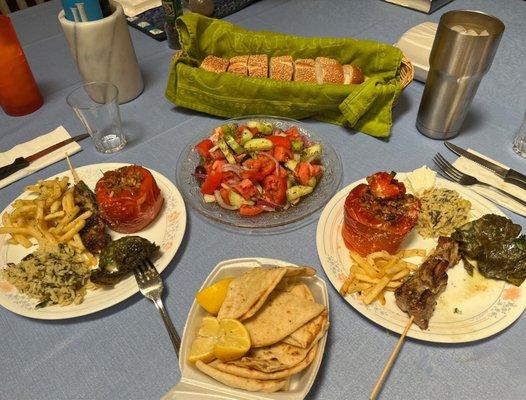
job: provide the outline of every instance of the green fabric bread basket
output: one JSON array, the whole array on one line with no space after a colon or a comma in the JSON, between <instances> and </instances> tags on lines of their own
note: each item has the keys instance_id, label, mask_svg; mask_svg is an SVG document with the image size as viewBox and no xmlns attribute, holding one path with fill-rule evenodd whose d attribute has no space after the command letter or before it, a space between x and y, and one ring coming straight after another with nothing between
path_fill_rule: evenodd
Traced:
<instances>
[{"instance_id":1,"label":"green fabric bread basket","mask_svg":"<svg viewBox=\"0 0 526 400\"><path fill-rule=\"evenodd\" d=\"M392 121L392 107L401 90L400 75L403 55L400 50L390 45L366 40L327 38L306 38L270 32L247 30L225 21L208 18L194 13L189 13L177 19L176 24L183 50L173 58L165 96L176 105L223 117L236 117L246 115L266 115L283 116L296 119L311 118L348 127L378 137L389 137ZM361 68L367 78L364 83L355 85L323 84L278 81L265 78L248 77L227 73L215 73L198 68L201 62L208 54L225 58L252 54L266 54L270 56L291 55L293 59L323 56L337 59L343 64L353 63Z\"/></svg>"}]
</instances>

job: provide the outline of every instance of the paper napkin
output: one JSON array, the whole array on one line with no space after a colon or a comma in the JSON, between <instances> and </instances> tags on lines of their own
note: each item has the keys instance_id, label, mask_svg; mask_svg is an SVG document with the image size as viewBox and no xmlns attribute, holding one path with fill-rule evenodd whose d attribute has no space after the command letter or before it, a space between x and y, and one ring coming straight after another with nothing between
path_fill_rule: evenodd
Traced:
<instances>
[{"instance_id":1,"label":"paper napkin","mask_svg":"<svg viewBox=\"0 0 526 400\"><path fill-rule=\"evenodd\" d=\"M507 183L502 179L492 172L476 163L463 157L460 157L452 164L463 172L473 176L482 181L488 183L513 195L522 199L526 199L526 191L515 185ZM505 196L490 188L484 187L480 185L474 185L469 187L484 197L510 210L519 215L526 216L526 207L523 206ZM508 168L507 166L477 152L469 148L468 151L503 167Z\"/></svg>"},{"instance_id":2,"label":"paper napkin","mask_svg":"<svg viewBox=\"0 0 526 400\"><path fill-rule=\"evenodd\" d=\"M38 137L30 141L20 144L5 152L0 154L0 166L4 166L10 164L18 157L22 157L29 156L50 146L57 143L70 138L71 136L63 126L60 126L51 132ZM34 161L27 167L15 173L0 181L0 189L22 178L65 158L66 154L71 155L76 153L81 150L81 146L77 142L73 142L54 151Z\"/></svg>"},{"instance_id":3,"label":"paper napkin","mask_svg":"<svg viewBox=\"0 0 526 400\"><path fill-rule=\"evenodd\" d=\"M161 0L114 0L117 2L123 7L124 12L127 17L133 17L146 11L150 9L155 8L161 6Z\"/></svg>"}]
</instances>

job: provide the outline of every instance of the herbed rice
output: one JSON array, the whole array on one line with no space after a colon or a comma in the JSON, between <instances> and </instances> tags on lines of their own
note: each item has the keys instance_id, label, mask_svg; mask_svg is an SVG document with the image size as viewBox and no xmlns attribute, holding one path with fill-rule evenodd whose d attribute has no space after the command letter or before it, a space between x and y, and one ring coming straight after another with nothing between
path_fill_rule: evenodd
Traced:
<instances>
[{"instance_id":1,"label":"herbed rice","mask_svg":"<svg viewBox=\"0 0 526 400\"><path fill-rule=\"evenodd\" d=\"M19 264L9 263L6 269L1 272L2 276L22 293L39 300L39 306L55 304L63 306L73 304L80 304L83 300L90 274L90 268L83 256L77 253L69 245L61 244L43 244L39 249L23 258Z\"/></svg>"},{"instance_id":2,"label":"herbed rice","mask_svg":"<svg viewBox=\"0 0 526 400\"><path fill-rule=\"evenodd\" d=\"M421 205L421 212L415 228L421 236L425 238L443 236L449 236L458 227L468 222L471 205L469 201L462 198L457 191L442 188L433 188L420 197Z\"/></svg>"}]
</instances>

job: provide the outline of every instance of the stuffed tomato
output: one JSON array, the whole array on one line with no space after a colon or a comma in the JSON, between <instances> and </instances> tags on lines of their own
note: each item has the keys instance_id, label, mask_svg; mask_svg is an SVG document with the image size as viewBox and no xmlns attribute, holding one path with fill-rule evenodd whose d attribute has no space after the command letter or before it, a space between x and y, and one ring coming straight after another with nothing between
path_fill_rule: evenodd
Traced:
<instances>
[{"instance_id":1,"label":"stuffed tomato","mask_svg":"<svg viewBox=\"0 0 526 400\"><path fill-rule=\"evenodd\" d=\"M151 172L139 165L130 165L114 170L105 172L103 176L96 184L95 191L97 202L103 219L112 230L122 233L135 233L147 227L158 215L162 207L164 199L160 190Z\"/></svg>"},{"instance_id":2,"label":"stuffed tomato","mask_svg":"<svg viewBox=\"0 0 526 400\"><path fill-rule=\"evenodd\" d=\"M366 255L378 251L384 250L392 254L396 253L403 240L416 224L420 210L420 201L412 195L406 194L404 184L394 179L394 173L379 172L367 178L367 184L361 184L352 189L346 199L344 209L344 223L342 229L342 235L347 248L357 252L361 255Z\"/></svg>"}]
</instances>

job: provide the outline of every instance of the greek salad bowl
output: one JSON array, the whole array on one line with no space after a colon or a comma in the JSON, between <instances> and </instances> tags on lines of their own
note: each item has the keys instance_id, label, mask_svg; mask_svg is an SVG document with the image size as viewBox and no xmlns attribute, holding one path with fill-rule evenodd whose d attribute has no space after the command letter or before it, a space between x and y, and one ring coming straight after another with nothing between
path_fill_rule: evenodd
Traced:
<instances>
[{"instance_id":1,"label":"greek salad bowl","mask_svg":"<svg viewBox=\"0 0 526 400\"><path fill-rule=\"evenodd\" d=\"M261 233L292 229L308 223L315 212L322 208L336 192L342 179L342 165L339 155L321 136L297 120L271 116L245 116L224 121L191 140L179 157L176 172L177 184L186 200L195 211L210 220L222 224L223 227Z\"/></svg>"}]
</instances>

